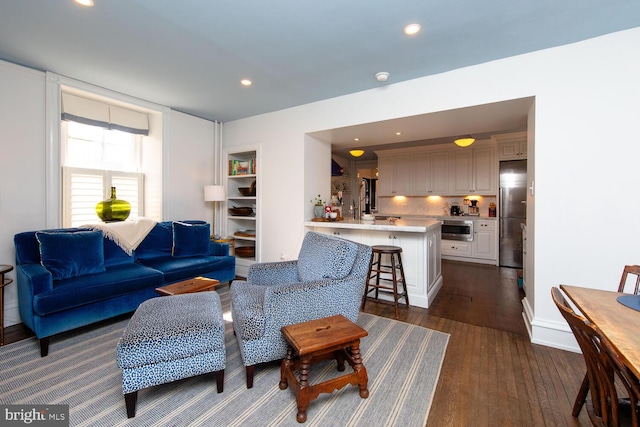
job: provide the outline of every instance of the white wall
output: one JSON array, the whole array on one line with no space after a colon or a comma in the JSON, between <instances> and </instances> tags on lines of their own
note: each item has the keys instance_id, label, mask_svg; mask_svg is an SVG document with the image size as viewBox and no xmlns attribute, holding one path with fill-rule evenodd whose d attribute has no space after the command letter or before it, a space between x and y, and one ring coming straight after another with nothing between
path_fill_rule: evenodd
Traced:
<instances>
[{"instance_id":1,"label":"white wall","mask_svg":"<svg viewBox=\"0 0 640 427\"><path fill-rule=\"evenodd\" d=\"M263 163L262 205L289 205L285 216L269 211L266 223L278 231L277 238L263 239L263 261L276 260L283 251L289 253L299 240L300 226L308 215L310 194L329 191L329 173L316 163L330 165L330 153L320 142L304 136L309 132L531 96L535 97L534 147L533 158L536 191L532 201L535 225L531 239L534 261L532 297L532 341L562 347L571 347L575 345L550 297L550 287L563 283L615 290L624 264L640 262L636 242L640 241L640 227L636 227L634 215L639 209L637 160L640 154L636 123L640 114L640 87L638 83L640 27L574 44L505 59L263 115L226 123L224 145L228 147L253 141L262 144L264 156L272 160ZM611 232L611 224L624 224L624 233ZM289 171L285 180L277 179L286 165ZM283 185L289 190L283 199ZM304 190L296 182L305 182Z\"/></svg>"},{"instance_id":2,"label":"white wall","mask_svg":"<svg viewBox=\"0 0 640 427\"><path fill-rule=\"evenodd\" d=\"M204 186L214 184L214 123L199 118L175 111L170 111L166 120L167 130L165 134L164 159L164 219L169 220L200 219L211 223L213 218L213 203L204 201Z\"/></svg>"},{"instance_id":3,"label":"white wall","mask_svg":"<svg viewBox=\"0 0 640 427\"><path fill-rule=\"evenodd\" d=\"M44 227L46 219L45 208L45 74L0 61L0 148L1 152L0 181L0 264L15 265L15 253L13 243L13 236L22 231L32 230ZM5 287L5 325L19 323L16 286L12 284ZM6 276L15 280L15 270Z\"/></svg>"},{"instance_id":4,"label":"white wall","mask_svg":"<svg viewBox=\"0 0 640 427\"><path fill-rule=\"evenodd\" d=\"M47 136L46 121L46 78L45 73L0 61L0 144L2 164L0 168L0 264L15 264L15 254L12 237L19 232L61 226L56 223L49 225L51 221L60 221L60 215L56 212L47 212L47 206L59 206L59 202L47 203L47 197L55 199L56 195L47 194L46 155ZM203 200L203 186L214 183L214 123L170 110L163 106L167 117L164 121L163 155L164 211L163 219L201 219L211 221L214 207ZM15 283L5 287L5 326L9 326L20 322L17 304L17 295ZM10 272L7 277L15 279L15 272Z\"/></svg>"}]
</instances>

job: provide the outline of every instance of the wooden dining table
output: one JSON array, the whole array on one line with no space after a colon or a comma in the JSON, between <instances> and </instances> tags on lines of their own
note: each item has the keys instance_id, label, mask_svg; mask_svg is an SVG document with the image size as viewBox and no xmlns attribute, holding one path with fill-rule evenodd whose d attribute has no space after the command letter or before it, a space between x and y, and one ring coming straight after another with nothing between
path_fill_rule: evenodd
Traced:
<instances>
[{"instance_id":1,"label":"wooden dining table","mask_svg":"<svg viewBox=\"0 0 640 427\"><path fill-rule=\"evenodd\" d=\"M621 356L625 364L635 373L636 377L640 379L640 312L621 304L616 300L620 296L628 294L596 289L565 285L560 285L561 289L587 319L596 326L615 348Z\"/></svg>"}]
</instances>

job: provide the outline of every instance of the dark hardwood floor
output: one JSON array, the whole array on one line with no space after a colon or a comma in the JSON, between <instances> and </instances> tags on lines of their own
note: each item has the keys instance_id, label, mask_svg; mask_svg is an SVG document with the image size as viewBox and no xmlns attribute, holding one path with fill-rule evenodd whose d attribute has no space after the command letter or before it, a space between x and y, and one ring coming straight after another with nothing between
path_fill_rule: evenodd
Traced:
<instances>
[{"instance_id":1,"label":"dark hardwood floor","mask_svg":"<svg viewBox=\"0 0 640 427\"><path fill-rule=\"evenodd\" d=\"M521 302L523 295L517 286L516 269L448 261L442 261L444 284L431 308L401 307L399 320L448 333L450 338L427 424L428 427L461 426L590 426L585 407L577 420L571 416L571 408L585 372L585 366L581 355L538 345L531 344L524 325ZM392 304L368 300L365 311L394 319L394 310ZM16 325L5 329L5 342L10 343L33 335L21 325Z\"/></svg>"},{"instance_id":2,"label":"dark hardwood floor","mask_svg":"<svg viewBox=\"0 0 640 427\"><path fill-rule=\"evenodd\" d=\"M522 317L521 298L525 295L518 289L515 269L449 261L443 261L443 286L431 308L403 307L400 311L400 320L450 334L450 339L426 426L591 426L585 407L577 420L571 416L572 406L585 372L584 360L579 354L531 344ZM368 300L364 311L394 319L393 304Z\"/></svg>"}]
</instances>

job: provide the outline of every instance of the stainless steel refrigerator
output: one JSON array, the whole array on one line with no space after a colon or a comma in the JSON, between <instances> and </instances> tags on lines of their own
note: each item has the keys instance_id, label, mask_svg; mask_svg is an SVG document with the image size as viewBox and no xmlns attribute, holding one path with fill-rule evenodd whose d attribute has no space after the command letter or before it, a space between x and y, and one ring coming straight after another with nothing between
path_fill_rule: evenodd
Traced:
<instances>
[{"instance_id":1,"label":"stainless steel refrigerator","mask_svg":"<svg viewBox=\"0 0 640 427\"><path fill-rule=\"evenodd\" d=\"M527 171L527 160L514 160L512 161L501 161L499 173L500 179L499 208L499 258L500 266L519 268L523 268L523 245L521 224L526 222Z\"/></svg>"}]
</instances>

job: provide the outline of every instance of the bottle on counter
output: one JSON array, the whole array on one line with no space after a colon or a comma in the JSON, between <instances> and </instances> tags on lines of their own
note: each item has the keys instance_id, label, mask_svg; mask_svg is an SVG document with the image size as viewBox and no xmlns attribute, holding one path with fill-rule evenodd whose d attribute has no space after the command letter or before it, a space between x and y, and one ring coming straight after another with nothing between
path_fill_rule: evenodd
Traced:
<instances>
[{"instance_id":1,"label":"bottle on counter","mask_svg":"<svg viewBox=\"0 0 640 427\"><path fill-rule=\"evenodd\" d=\"M491 217L496 217L496 204L494 203L490 203L489 205L488 212L488 216Z\"/></svg>"}]
</instances>

